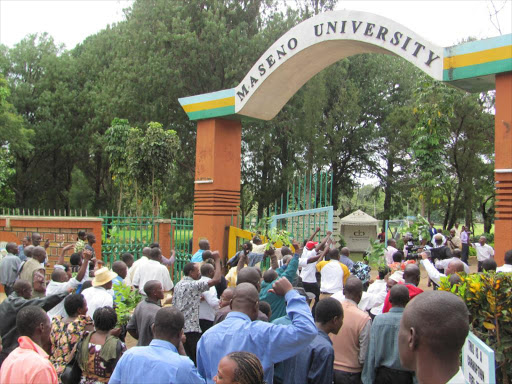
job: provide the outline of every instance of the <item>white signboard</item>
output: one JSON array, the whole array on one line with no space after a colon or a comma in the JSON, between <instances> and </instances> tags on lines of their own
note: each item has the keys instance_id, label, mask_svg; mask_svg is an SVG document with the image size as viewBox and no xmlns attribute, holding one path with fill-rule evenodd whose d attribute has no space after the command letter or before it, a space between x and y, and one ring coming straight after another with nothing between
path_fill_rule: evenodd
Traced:
<instances>
[{"instance_id":1,"label":"white signboard","mask_svg":"<svg viewBox=\"0 0 512 384\"><path fill-rule=\"evenodd\" d=\"M471 332L470 331L464 345L463 350L462 367L466 383L473 384L496 384L495 375L495 364L494 351Z\"/></svg>"}]
</instances>

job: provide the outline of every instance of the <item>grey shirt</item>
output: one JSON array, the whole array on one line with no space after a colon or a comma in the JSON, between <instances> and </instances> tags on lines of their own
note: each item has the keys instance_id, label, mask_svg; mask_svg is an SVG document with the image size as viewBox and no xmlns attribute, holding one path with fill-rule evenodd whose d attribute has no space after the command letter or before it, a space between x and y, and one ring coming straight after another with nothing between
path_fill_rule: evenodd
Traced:
<instances>
[{"instance_id":1,"label":"grey shirt","mask_svg":"<svg viewBox=\"0 0 512 384\"><path fill-rule=\"evenodd\" d=\"M18 275L18 270L22 262L21 259L14 255L9 254L0 261L0 283L5 286L12 287Z\"/></svg>"},{"instance_id":2,"label":"grey shirt","mask_svg":"<svg viewBox=\"0 0 512 384\"><path fill-rule=\"evenodd\" d=\"M127 330L137 333L138 337L137 346L148 346L154 338L151 328L157 312L161 307L160 303L158 303L146 298L137 305L127 325Z\"/></svg>"}]
</instances>

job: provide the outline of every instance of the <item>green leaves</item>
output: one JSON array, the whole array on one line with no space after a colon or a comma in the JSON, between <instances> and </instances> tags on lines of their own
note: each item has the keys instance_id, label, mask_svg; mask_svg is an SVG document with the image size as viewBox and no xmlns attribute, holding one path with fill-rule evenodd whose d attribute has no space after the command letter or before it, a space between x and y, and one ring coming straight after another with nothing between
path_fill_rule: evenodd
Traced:
<instances>
[{"instance_id":1,"label":"green leaves","mask_svg":"<svg viewBox=\"0 0 512 384\"><path fill-rule=\"evenodd\" d=\"M124 283L116 283L115 288L116 292L115 303L115 309L117 316L117 326L122 326L127 324L130 318L131 313L142 299L142 297L137 290L127 285L123 282Z\"/></svg>"}]
</instances>

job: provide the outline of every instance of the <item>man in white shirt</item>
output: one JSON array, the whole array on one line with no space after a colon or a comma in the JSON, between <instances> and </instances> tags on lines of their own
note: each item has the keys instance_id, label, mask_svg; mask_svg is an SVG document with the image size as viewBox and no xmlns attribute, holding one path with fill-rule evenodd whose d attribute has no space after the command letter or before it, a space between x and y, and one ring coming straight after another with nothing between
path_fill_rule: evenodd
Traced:
<instances>
[{"instance_id":1,"label":"man in white shirt","mask_svg":"<svg viewBox=\"0 0 512 384\"><path fill-rule=\"evenodd\" d=\"M343 290L343 287L350 274L347 266L340 262L340 251L337 249L333 249L329 251L330 260L318 262L316 268L321 273L320 300L329 297L338 292ZM324 251L327 251L327 246Z\"/></svg>"},{"instance_id":2,"label":"man in white shirt","mask_svg":"<svg viewBox=\"0 0 512 384\"><path fill-rule=\"evenodd\" d=\"M486 237L484 236L480 236L479 241L478 243L471 243L471 246L475 248L476 249L478 265L478 272L482 272L482 262L487 259L495 257L494 256L494 249L486 243Z\"/></svg>"},{"instance_id":3,"label":"man in white shirt","mask_svg":"<svg viewBox=\"0 0 512 384\"><path fill-rule=\"evenodd\" d=\"M148 261L138 266L135 273L132 281L132 285L137 288L139 288L139 292L145 296L144 287L145 283L151 280L161 281L164 291L171 291L174 287L174 285L170 278L169 270L161 264L161 250L158 248L154 248L150 250Z\"/></svg>"},{"instance_id":4,"label":"man in white shirt","mask_svg":"<svg viewBox=\"0 0 512 384\"><path fill-rule=\"evenodd\" d=\"M362 298L358 305L359 309L366 311L370 310L375 307L381 306L384 302L387 295L387 283L386 279L391 269L387 266L383 266L378 269L379 278L369 285L368 290L362 294Z\"/></svg>"},{"instance_id":5,"label":"man in white shirt","mask_svg":"<svg viewBox=\"0 0 512 384\"><path fill-rule=\"evenodd\" d=\"M386 252L385 254L386 264L389 265L393 263L393 259L392 257L394 253L398 251L398 250L396 247L397 244L396 243L395 239L391 239L393 238L389 239L388 238Z\"/></svg>"},{"instance_id":6,"label":"man in white shirt","mask_svg":"<svg viewBox=\"0 0 512 384\"><path fill-rule=\"evenodd\" d=\"M453 257L451 258L440 260L436 260L435 262L435 266L437 269L446 270L448 265L450 264L450 262L456 259L461 261L461 254L462 254L461 250L457 249L455 249L452 253ZM469 267L466 263L462 262L464 266L464 272L469 275L470 271Z\"/></svg>"},{"instance_id":7,"label":"man in white shirt","mask_svg":"<svg viewBox=\"0 0 512 384\"><path fill-rule=\"evenodd\" d=\"M84 260L75 278L69 276L65 269L65 267L61 265L56 265L54 270L51 276L51 280L47 287L46 292L46 296L67 292L71 289L76 289L84 278L89 266L89 262L92 257L92 252L85 250L84 253ZM64 307L64 301L61 301L59 304L47 312L47 313L51 321L56 316L62 316L66 318L67 314Z\"/></svg>"},{"instance_id":8,"label":"man in white shirt","mask_svg":"<svg viewBox=\"0 0 512 384\"><path fill-rule=\"evenodd\" d=\"M468 265L469 265L469 235L467 231L465 226L462 226L462 231L461 229L460 237L462 249L462 255L461 260Z\"/></svg>"},{"instance_id":9,"label":"man in white shirt","mask_svg":"<svg viewBox=\"0 0 512 384\"><path fill-rule=\"evenodd\" d=\"M86 300L88 308L87 315L92 318L96 309L107 306L109 307L113 307L113 296L108 291L112 289L112 280L116 278L117 274L111 271L106 267L98 269L95 273L95 276L92 281L92 287L86 289L81 292Z\"/></svg>"},{"instance_id":10,"label":"man in white shirt","mask_svg":"<svg viewBox=\"0 0 512 384\"><path fill-rule=\"evenodd\" d=\"M209 290L201 293L201 299L199 309L199 323L202 333L206 332L213 324L215 317L215 313L219 308L219 300L217 296L217 292L214 285L209 288ZM209 282L213 276L215 272L215 268L210 263L206 263L201 266L200 270L201 276L200 281L204 281Z\"/></svg>"},{"instance_id":11,"label":"man in white shirt","mask_svg":"<svg viewBox=\"0 0 512 384\"><path fill-rule=\"evenodd\" d=\"M496 270L497 274L499 272L503 272L512 273L512 249L508 251L505 254L504 262L505 262L503 266L498 267Z\"/></svg>"},{"instance_id":12,"label":"man in white shirt","mask_svg":"<svg viewBox=\"0 0 512 384\"><path fill-rule=\"evenodd\" d=\"M130 285L134 285L132 284L135 273L138 268L138 267L142 265L148 261L148 257L151 251L151 247L144 247L142 251L142 257L136 260L129 269L126 277L124 280L125 284Z\"/></svg>"},{"instance_id":13,"label":"man in white shirt","mask_svg":"<svg viewBox=\"0 0 512 384\"><path fill-rule=\"evenodd\" d=\"M439 272L429 259L430 255L426 252L421 253L422 260L420 261L427 273L430 279L438 286L440 285L440 281L441 277L445 277L450 275L454 273L464 272L464 264L459 258L454 258L447 266L445 270L445 274Z\"/></svg>"}]
</instances>

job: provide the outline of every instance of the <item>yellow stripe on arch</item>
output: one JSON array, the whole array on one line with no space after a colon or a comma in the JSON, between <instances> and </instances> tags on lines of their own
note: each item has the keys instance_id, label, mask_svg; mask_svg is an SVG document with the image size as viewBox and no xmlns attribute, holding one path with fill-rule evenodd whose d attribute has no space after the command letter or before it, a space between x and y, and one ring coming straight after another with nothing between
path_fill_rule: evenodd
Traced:
<instances>
[{"instance_id":1,"label":"yellow stripe on arch","mask_svg":"<svg viewBox=\"0 0 512 384\"><path fill-rule=\"evenodd\" d=\"M444 69L459 68L474 65L487 63L507 59L512 58L512 45L502 47L465 54L449 57L444 57Z\"/></svg>"},{"instance_id":2,"label":"yellow stripe on arch","mask_svg":"<svg viewBox=\"0 0 512 384\"><path fill-rule=\"evenodd\" d=\"M212 109L235 105L235 96L214 100L190 104L182 106L186 113L195 112L199 111Z\"/></svg>"}]
</instances>

